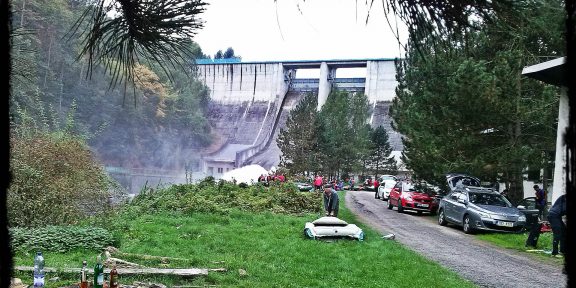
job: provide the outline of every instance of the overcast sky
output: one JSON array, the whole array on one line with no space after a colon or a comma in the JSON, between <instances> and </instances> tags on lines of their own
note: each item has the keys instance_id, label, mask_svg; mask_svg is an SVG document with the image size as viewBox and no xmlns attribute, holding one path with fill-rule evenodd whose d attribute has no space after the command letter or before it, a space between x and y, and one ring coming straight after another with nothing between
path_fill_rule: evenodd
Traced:
<instances>
[{"instance_id":1,"label":"overcast sky","mask_svg":"<svg viewBox=\"0 0 576 288\"><path fill-rule=\"evenodd\" d=\"M200 18L205 21L204 27L196 36L194 40L200 45L204 53L213 57L218 50L224 51L229 47L233 48L236 55L240 55L243 61L306 60L327 59L393 58L402 56L398 43L385 19L381 1L374 1L367 24L366 19L369 4L361 0L276 0L260 0L224 1L206 0L210 4ZM406 29L402 23L398 23L400 38L404 44L407 36ZM397 26L393 15L390 19L393 27Z\"/></svg>"}]
</instances>

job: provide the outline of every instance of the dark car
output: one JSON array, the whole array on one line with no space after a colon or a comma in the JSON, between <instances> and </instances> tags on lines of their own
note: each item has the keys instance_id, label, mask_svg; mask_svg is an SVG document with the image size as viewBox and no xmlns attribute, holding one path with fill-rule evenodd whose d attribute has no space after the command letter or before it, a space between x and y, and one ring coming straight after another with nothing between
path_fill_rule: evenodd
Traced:
<instances>
[{"instance_id":1,"label":"dark car","mask_svg":"<svg viewBox=\"0 0 576 288\"><path fill-rule=\"evenodd\" d=\"M464 186L460 183L454 190L441 199L438 212L438 223L443 226L450 223L462 226L465 233L472 233L476 230L499 231L517 232L523 230L526 224L526 216L519 209L515 207L504 197L491 189L474 186Z\"/></svg>"},{"instance_id":2,"label":"dark car","mask_svg":"<svg viewBox=\"0 0 576 288\"><path fill-rule=\"evenodd\" d=\"M399 214L406 210L413 210L418 212L418 214L422 214L422 212L427 212L433 215L437 212L438 202L433 194L428 193L418 185L412 182L406 181L398 181L390 193L388 201L388 209L392 209L395 205Z\"/></svg>"},{"instance_id":3,"label":"dark car","mask_svg":"<svg viewBox=\"0 0 576 288\"><path fill-rule=\"evenodd\" d=\"M517 203L516 207L528 217L538 217L539 211L536 207L536 197L527 197ZM544 207L543 219L538 219L541 220L546 220L547 218L547 213L550 207L549 203L548 202L545 208Z\"/></svg>"}]
</instances>

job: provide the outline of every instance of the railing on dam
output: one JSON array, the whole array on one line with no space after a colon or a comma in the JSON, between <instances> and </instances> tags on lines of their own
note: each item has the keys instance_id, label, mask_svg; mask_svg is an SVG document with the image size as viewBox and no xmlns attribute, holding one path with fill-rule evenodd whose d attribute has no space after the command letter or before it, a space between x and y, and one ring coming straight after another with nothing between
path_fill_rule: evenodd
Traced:
<instances>
[{"instance_id":1,"label":"railing on dam","mask_svg":"<svg viewBox=\"0 0 576 288\"><path fill-rule=\"evenodd\" d=\"M340 90L351 91L364 91L365 87L366 79L364 78L335 78L331 80L332 86ZM305 92L317 92L319 88L319 79L309 78L299 78L292 80L290 87L290 91Z\"/></svg>"}]
</instances>

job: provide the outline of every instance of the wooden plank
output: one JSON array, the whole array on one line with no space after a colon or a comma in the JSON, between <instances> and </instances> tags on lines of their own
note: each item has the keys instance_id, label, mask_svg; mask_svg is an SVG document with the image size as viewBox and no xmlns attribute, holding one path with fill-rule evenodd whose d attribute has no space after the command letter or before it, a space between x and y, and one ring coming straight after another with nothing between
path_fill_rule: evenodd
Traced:
<instances>
[{"instance_id":1,"label":"wooden plank","mask_svg":"<svg viewBox=\"0 0 576 288\"><path fill-rule=\"evenodd\" d=\"M224 272L228 271L224 268L190 268L186 269L176 268L172 269L160 268L117 268L118 273L121 275L174 275L187 277L200 276L204 276L208 275L208 272ZM49 272L54 273L54 272L67 273L80 273L81 269L79 268L56 268L44 267L45 272ZM20 271L33 271L34 267L24 266L17 266L13 269ZM109 274L110 270L109 268L104 269L104 274ZM92 269L88 269L88 274L93 274Z\"/></svg>"}]
</instances>

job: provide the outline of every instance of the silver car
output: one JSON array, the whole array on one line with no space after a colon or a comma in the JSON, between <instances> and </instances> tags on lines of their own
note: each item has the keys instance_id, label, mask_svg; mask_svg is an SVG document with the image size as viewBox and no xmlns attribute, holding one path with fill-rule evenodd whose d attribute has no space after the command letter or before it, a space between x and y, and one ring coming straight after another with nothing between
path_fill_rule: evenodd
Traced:
<instances>
[{"instance_id":1,"label":"silver car","mask_svg":"<svg viewBox=\"0 0 576 288\"><path fill-rule=\"evenodd\" d=\"M444 226L450 223L462 226L465 233L469 234L477 230L499 231L516 232L521 231L526 224L526 216L516 208L506 199L498 193L486 188L467 186L457 188L441 199L438 212L438 224Z\"/></svg>"}]
</instances>

